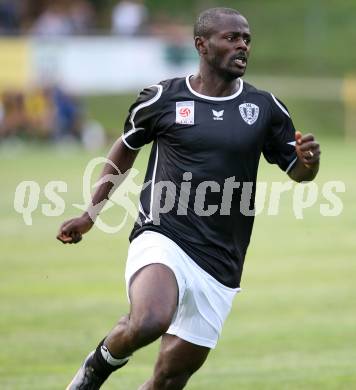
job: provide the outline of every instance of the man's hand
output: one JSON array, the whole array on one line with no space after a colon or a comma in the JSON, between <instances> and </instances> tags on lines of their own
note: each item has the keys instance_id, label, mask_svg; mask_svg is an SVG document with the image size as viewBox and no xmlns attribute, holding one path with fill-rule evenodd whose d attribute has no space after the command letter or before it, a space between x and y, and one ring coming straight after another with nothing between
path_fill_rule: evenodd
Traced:
<instances>
[{"instance_id":1,"label":"man's hand","mask_svg":"<svg viewBox=\"0 0 356 390\"><path fill-rule=\"evenodd\" d=\"M314 179L318 173L319 167L320 154L321 154L319 143L315 141L315 137L311 134L303 135L298 130L295 134L296 145L295 146L298 159L296 163L288 174L291 179L297 182L310 181Z\"/></svg>"},{"instance_id":2,"label":"man's hand","mask_svg":"<svg viewBox=\"0 0 356 390\"><path fill-rule=\"evenodd\" d=\"M88 214L84 213L81 217L74 218L67 221L62 224L59 230L58 234L56 238L60 241L65 244L69 244L76 243L80 242L82 238L82 235L89 231L92 227L94 223Z\"/></svg>"},{"instance_id":3,"label":"man's hand","mask_svg":"<svg viewBox=\"0 0 356 390\"><path fill-rule=\"evenodd\" d=\"M307 168L311 168L314 165L319 164L320 153L320 147L318 142L316 142L314 137L311 133L303 136L301 132L297 131L295 134L296 146L296 151L298 158Z\"/></svg>"}]
</instances>

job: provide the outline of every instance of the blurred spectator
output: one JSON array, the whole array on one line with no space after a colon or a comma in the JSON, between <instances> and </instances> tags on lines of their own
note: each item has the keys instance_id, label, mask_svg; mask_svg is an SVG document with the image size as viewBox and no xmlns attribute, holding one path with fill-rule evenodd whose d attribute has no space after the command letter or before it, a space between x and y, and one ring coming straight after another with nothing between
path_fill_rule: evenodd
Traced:
<instances>
[{"instance_id":1,"label":"blurred spectator","mask_svg":"<svg viewBox=\"0 0 356 390\"><path fill-rule=\"evenodd\" d=\"M25 108L24 97L22 93L15 91L7 91L2 94L1 99L1 106L2 116L0 124L0 139L12 137L16 136L20 136L27 135L30 131L29 121L26 112Z\"/></svg>"},{"instance_id":2,"label":"blurred spectator","mask_svg":"<svg viewBox=\"0 0 356 390\"><path fill-rule=\"evenodd\" d=\"M42 89L35 89L25 94L15 91L4 92L1 98L0 113L0 139L20 137L19 138L52 140L56 141L71 140L80 140L82 129L82 115L79 103L75 98L67 94L58 87L49 87Z\"/></svg>"},{"instance_id":3,"label":"blurred spectator","mask_svg":"<svg viewBox=\"0 0 356 390\"><path fill-rule=\"evenodd\" d=\"M87 34L93 26L94 18L94 10L91 4L86 0L74 0L69 2L62 0L63 1L51 2L38 17L33 24L31 30L34 35L45 36L59 36L75 34Z\"/></svg>"},{"instance_id":4,"label":"blurred spectator","mask_svg":"<svg viewBox=\"0 0 356 390\"><path fill-rule=\"evenodd\" d=\"M38 18L34 23L31 30L34 35L45 36L56 36L67 35L75 33L75 29L70 17L68 10L64 3L58 2L51 2L42 14Z\"/></svg>"},{"instance_id":5,"label":"blurred spectator","mask_svg":"<svg viewBox=\"0 0 356 390\"><path fill-rule=\"evenodd\" d=\"M136 35L142 32L147 21L148 17L148 13L147 9L141 0L122 0L113 8L112 15L112 32L116 34L127 35Z\"/></svg>"},{"instance_id":6,"label":"blurred spectator","mask_svg":"<svg viewBox=\"0 0 356 390\"><path fill-rule=\"evenodd\" d=\"M54 107L52 99L49 97L44 89L34 89L25 95L25 107L29 121L29 125L32 130L31 132L34 137L44 139L50 139L52 130L54 115Z\"/></svg>"},{"instance_id":7,"label":"blurred spectator","mask_svg":"<svg viewBox=\"0 0 356 390\"><path fill-rule=\"evenodd\" d=\"M13 34L19 32L20 22L20 8L18 0L0 0L0 34Z\"/></svg>"},{"instance_id":8,"label":"blurred spectator","mask_svg":"<svg viewBox=\"0 0 356 390\"><path fill-rule=\"evenodd\" d=\"M75 0L70 3L69 9L69 15L74 30L76 34L85 34L90 31L94 24L94 10L91 4L86 0Z\"/></svg>"},{"instance_id":9,"label":"blurred spectator","mask_svg":"<svg viewBox=\"0 0 356 390\"><path fill-rule=\"evenodd\" d=\"M79 102L73 97L67 94L58 87L53 87L46 90L52 100L54 107L53 136L54 141L70 140L78 140L80 139L82 123L81 112Z\"/></svg>"}]
</instances>

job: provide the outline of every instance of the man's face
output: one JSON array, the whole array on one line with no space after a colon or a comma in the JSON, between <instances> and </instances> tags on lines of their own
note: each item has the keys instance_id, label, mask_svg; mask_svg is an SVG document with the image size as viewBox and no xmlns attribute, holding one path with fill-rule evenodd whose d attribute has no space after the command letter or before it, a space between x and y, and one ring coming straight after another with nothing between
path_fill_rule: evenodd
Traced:
<instances>
[{"instance_id":1,"label":"man's face","mask_svg":"<svg viewBox=\"0 0 356 390\"><path fill-rule=\"evenodd\" d=\"M203 38L205 42L204 46L206 50L202 52L202 56L209 65L217 72L221 74L224 78L233 79L244 75L246 69L251 43L251 37L248 22L242 15L229 15L221 14L217 20L209 38Z\"/></svg>"}]
</instances>

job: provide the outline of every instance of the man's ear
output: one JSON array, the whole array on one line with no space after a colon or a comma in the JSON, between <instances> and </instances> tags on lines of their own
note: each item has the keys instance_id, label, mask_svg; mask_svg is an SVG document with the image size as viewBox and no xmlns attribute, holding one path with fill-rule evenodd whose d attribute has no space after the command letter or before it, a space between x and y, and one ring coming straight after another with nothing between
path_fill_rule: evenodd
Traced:
<instances>
[{"instance_id":1,"label":"man's ear","mask_svg":"<svg viewBox=\"0 0 356 390\"><path fill-rule=\"evenodd\" d=\"M203 55L207 54L207 43L208 43L207 39L201 36L196 36L195 39L195 46L199 54L199 55Z\"/></svg>"}]
</instances>

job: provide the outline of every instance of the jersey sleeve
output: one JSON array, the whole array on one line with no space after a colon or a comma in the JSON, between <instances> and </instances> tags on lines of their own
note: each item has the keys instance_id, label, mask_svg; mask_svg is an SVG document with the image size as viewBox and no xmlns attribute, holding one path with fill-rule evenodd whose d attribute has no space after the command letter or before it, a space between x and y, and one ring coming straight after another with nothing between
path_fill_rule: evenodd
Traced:
<instances>
[{"instance_id":1,"label":"jersey sleeve","mask_svg":"<svg viewBox=\"0 0 356 390\"><path fill-rule=\"evenodd\" d=\"M264 156L269 163L276 164L284 171L288 173L297 161L297 155L295 149L295 129L289 113L286 107L277 99L271 94L272 99L271 104L271 115L270 128L267 134L263 149Z\"/></svg>"},{"instance_id":2,"label":"jersey sleeve","mask_svg":"<svg viewBox=\"0 0 356 390\"><path fill-rule=\"evenodd\" d=\"M129 113L126 119L124 127L124 132L122 136L123 141L127 147L133 150L137 150L149 143L155 138L155 124L159 113L160 101L163 89L162 85L158 84L142 90L139 95L135 103L133 103L129 110Z\"/></svg>"}]
</instances>

